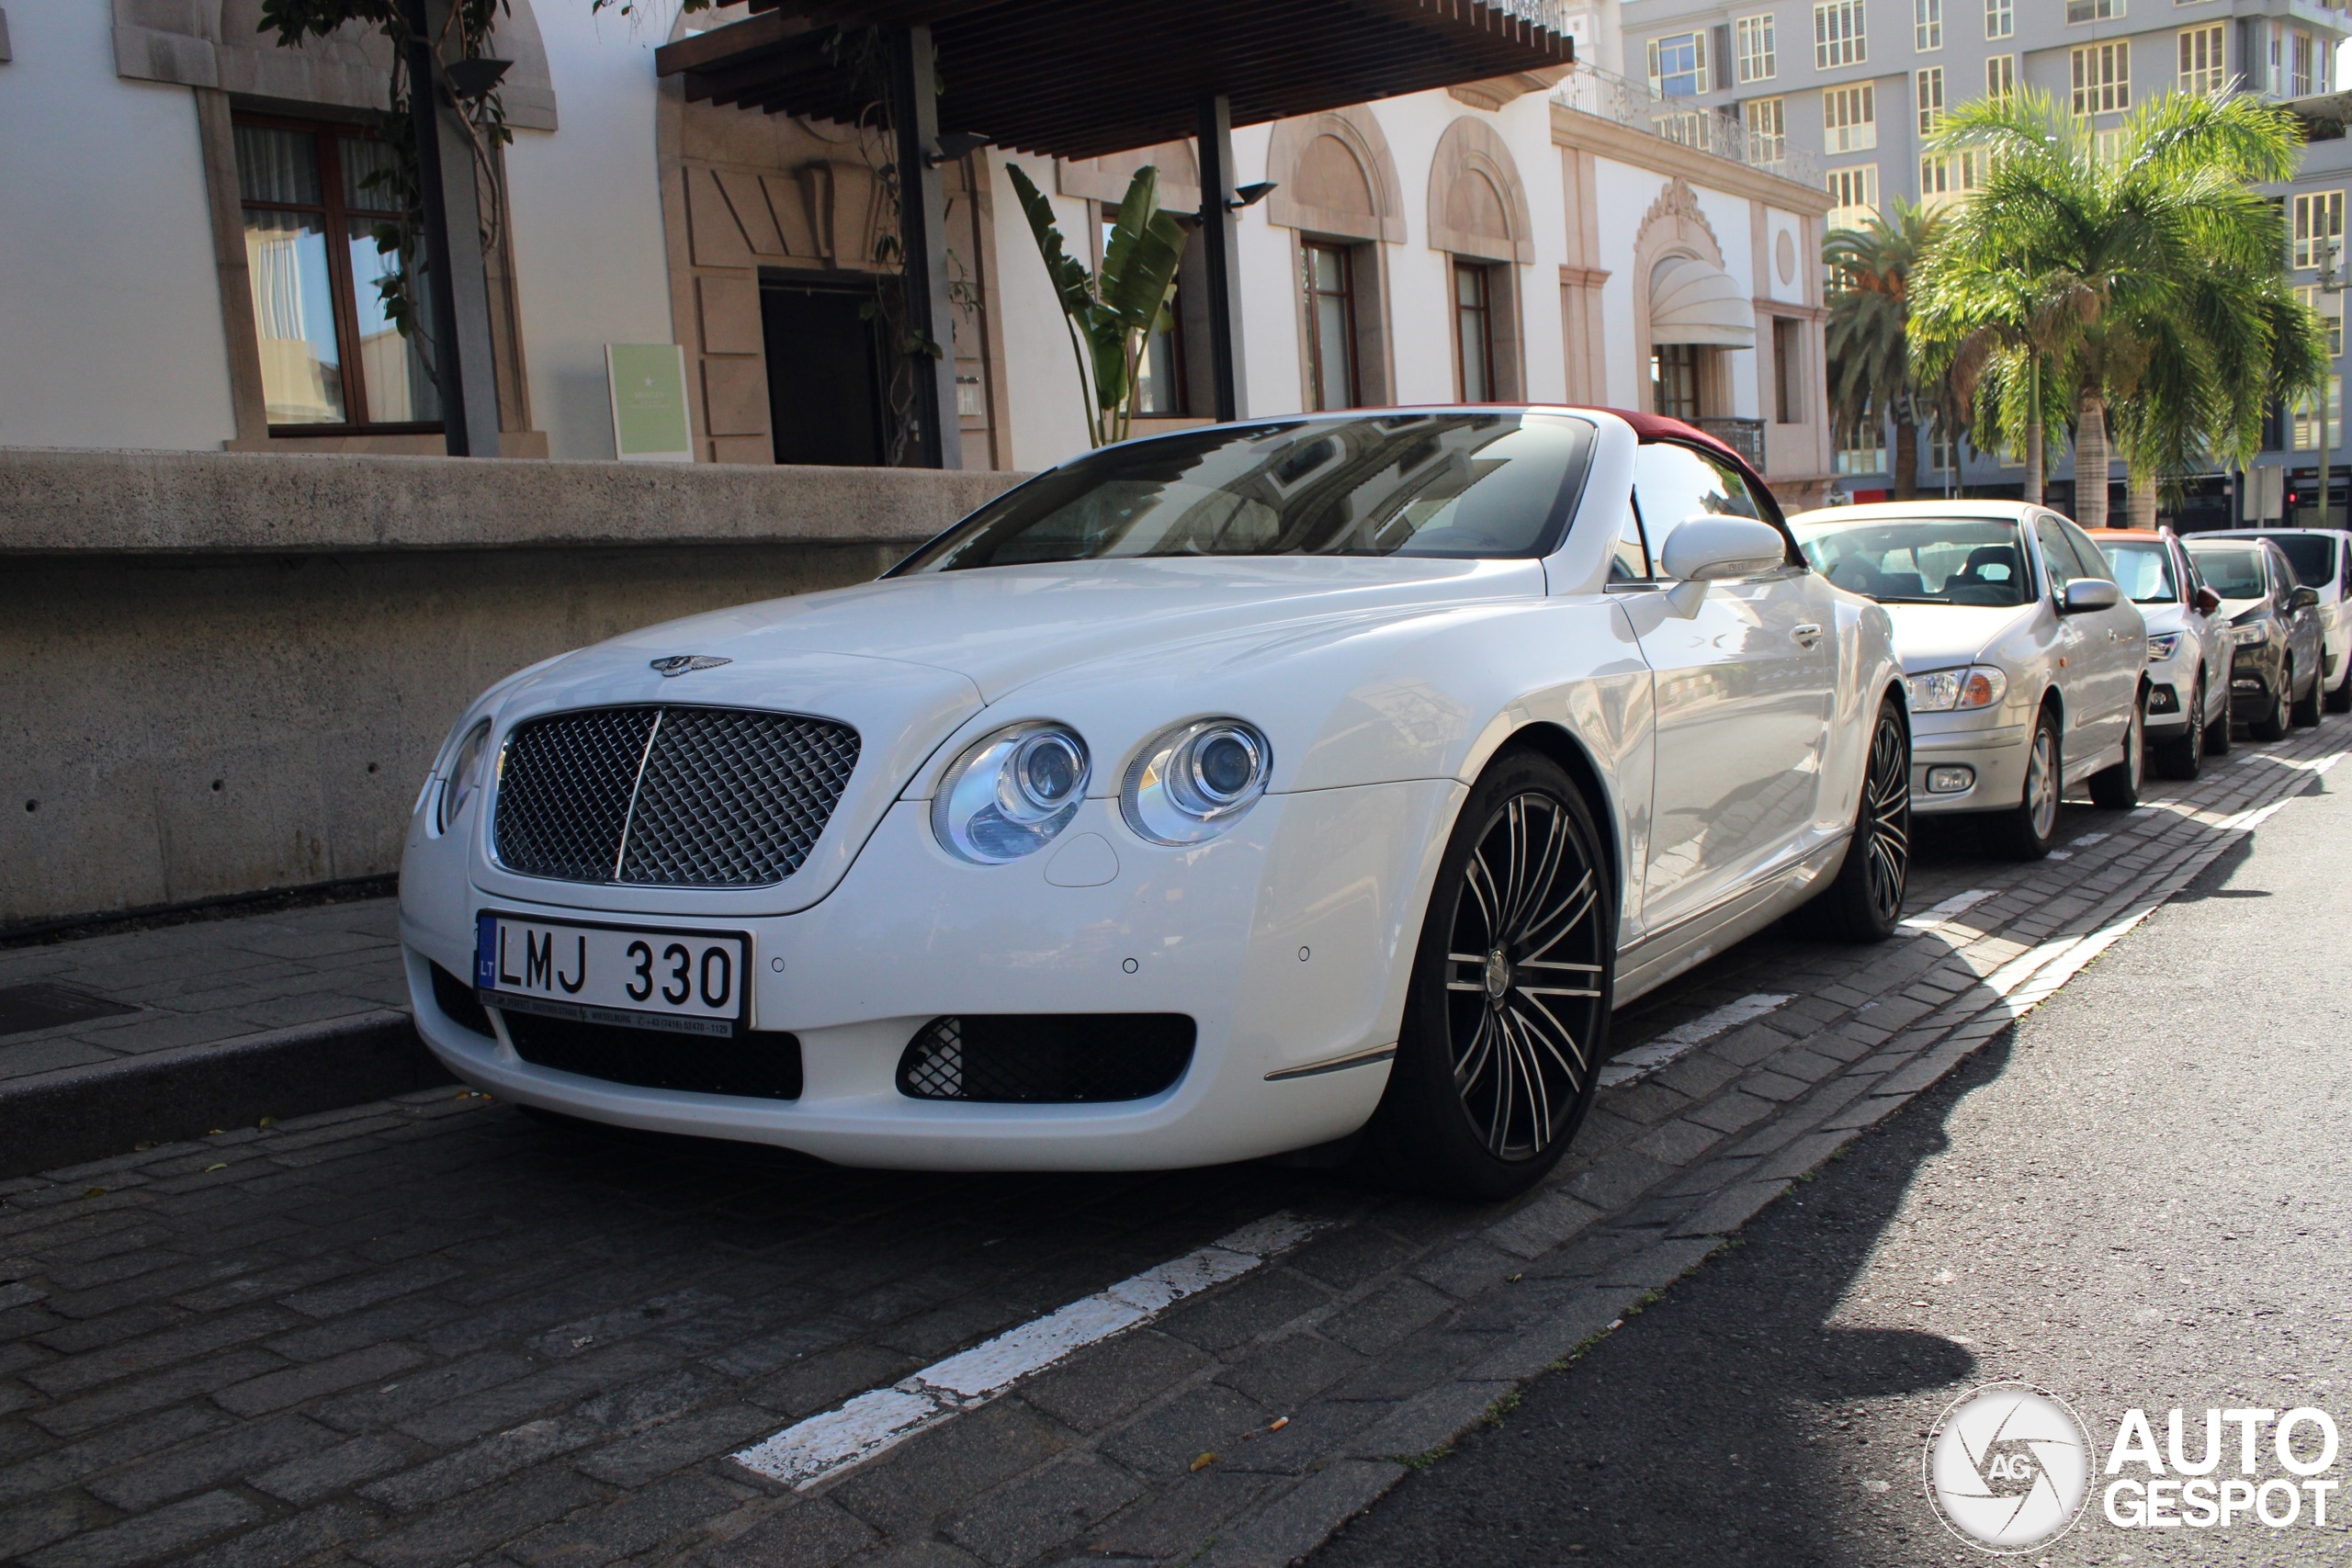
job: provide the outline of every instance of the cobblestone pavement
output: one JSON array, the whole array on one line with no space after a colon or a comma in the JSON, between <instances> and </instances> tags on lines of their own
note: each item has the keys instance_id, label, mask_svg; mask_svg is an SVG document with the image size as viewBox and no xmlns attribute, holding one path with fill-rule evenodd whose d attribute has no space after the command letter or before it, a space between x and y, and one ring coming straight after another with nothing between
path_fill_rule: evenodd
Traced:
<instances>
[{"instance_id":1,"label":"cobblestone pavement","mask_svg":"<svg viewBox=\"0 0 2352 1568\"><path fill-rule=\"evenodd\" d=\"M54 1568L156 1562L956 1564L1133 1560L1275 1564L1305 1552L1518 1387L1692 1267L1800 1176L1998 1034L2331 761L2341 725L2232 759L2126 817L2069 808L2067 859L2020 868L1947 846L1919 875L1904 940L1866 950L1817 947L1775 932L1743 944L1620 1019L1619 1046L1653 1068L1607 1089L1555 1179L1507 1209L1400 1198L1274 1165L1117 1178L945 1178L831 1170L769 1152L550 1128L483 1099L440 1089L0 1184L0 1559ZM1329 1223L1297 1248L804 1492L770 1484L725 1457L780 1429L1282 1209ZM1708 1039L1705 1020L1755 1015Z\"/></svg>"},{"instance_id":2,"label":"cobblestone pavement","mask_svg":"<svg viewBox=\"0 0 2352 1568\"><path fill-rule=\"evenodd\" d=\"M45 1029L0 1033L0 1086L14 1086L41 1075L251 1041L271 1032L331 1023L365 1024L407 1008L405 985L395 942L396 911L390 899L372 899L226 919L199 921L0 952L0 989L38 983L62 987L128 1010Z\"/></svg>"}]
</instances>

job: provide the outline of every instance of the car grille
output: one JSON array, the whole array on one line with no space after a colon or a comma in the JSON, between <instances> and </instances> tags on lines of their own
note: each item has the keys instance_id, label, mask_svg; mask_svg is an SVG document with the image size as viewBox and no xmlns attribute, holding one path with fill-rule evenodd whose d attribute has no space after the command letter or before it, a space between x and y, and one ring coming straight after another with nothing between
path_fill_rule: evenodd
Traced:
<instances>
[{"instance_id":1,"label":"car grille","mask_svg":"<svg viewBox=\"0 0 2352 1568\"><path fill-rule=\"evenodd\" d=\"M942 1016L920 1030L903 1053L897 1077L901 1092L912 1098L1006 1103L1074 1103L1141 1100L1160 1093L1181 1079L1193 1054L1196 1026L1189 1016L1168 1014Z\"/></svg>"},{"instance_id":2,"label":"car grille","mask_svg":"<svg viewBox=\"0 0 2352 1568\"><path fill-rule=\"evenodd\" d=\"M855 765L861 744L854 728L826 720L764 711L675 706L583 709L527 721L510 733L501 759L494 814L494 853L500 864L524 874L580 882L689 887L752 887L779 883L800 868L820 837Z\"/></svg>"}]
</instances>

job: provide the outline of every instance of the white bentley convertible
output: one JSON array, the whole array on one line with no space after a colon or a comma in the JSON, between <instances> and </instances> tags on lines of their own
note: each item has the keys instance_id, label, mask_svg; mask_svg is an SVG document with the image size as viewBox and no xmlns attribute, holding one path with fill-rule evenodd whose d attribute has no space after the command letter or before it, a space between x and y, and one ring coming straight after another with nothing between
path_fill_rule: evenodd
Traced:
<instances>
[{"instance_id":1,"label":"white bentley convertible","mask_svg":"<svg viewBox=\"0 0 2352 1568\"><path fill-rule=\"evenodd\" d=\"M419 1030L458 1077L520 1104L609 1123L778 1144L845 1164L944 1168L1168 1168L1236 1160L1351 1139L1361 1156L1434 1190L1492 1197L1530 1184L1555 1161L1590 1101L1612 1009L1804 903L1847 938L1883 938L1898 919L1907 862L1908 734L1886 613L1808 570L1765 488L1728 449L1674 422L1591 411L1476 407L1295 417L1189 431L1101 450L1022 484L870 584L710 614L635 633L528 669L485 692L458 722L418 800L401 878L401 931Z\"/></svg>"}]
</instances>

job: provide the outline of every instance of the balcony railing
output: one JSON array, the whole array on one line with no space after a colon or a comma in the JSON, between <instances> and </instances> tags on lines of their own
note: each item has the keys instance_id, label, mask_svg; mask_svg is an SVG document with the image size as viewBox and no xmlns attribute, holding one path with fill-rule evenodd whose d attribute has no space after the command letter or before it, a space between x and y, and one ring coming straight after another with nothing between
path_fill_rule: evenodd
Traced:
<instances>
[{"instance_id":1,"label":"balcony railing","mask_svg":"<svg viewBox=\"0 0 2352 1568\"><path fill-rule=\"evenodd\" d=\"M1765 432L1761 419L1702 416L1696 422L1700 428L1738 452L1759 473L1765 472Z\"/></svg>"},{"instance_id":2,"label":"balcony railing","mask_svg":"<svg viewBox=\"0 0 2352 1568\"><path fill-rule=\"evenodd\" d=\"M1485 4L1520 20L1549 30L1565 38L1573 31L1567 22L1570 0L1485 0Z\"/></svg>"},{"instance_id":3,"label":"balcony railing","mask_svg":"<svg viewBox=\"0 0 2352 1568\"><path fill-rule=\"evenodd\" d=\"M1770 137L1747 130L1734 110L1700 107L1651 91L1648 87L1589 64L1579 63L1554 92L1552 100L1566 107L1638 130L1645 130L1678 144L1805 184L1819 185L1821 176L1818 160L1809 153L1789 150L1785 137Z\"/></svg>"}]
</instances>

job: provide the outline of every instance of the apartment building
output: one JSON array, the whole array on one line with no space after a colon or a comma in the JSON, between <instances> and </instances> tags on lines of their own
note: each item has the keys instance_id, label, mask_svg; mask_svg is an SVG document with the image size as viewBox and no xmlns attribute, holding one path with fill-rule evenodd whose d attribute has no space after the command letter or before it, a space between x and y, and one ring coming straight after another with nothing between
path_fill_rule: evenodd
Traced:
<instances>
[{"instance_id":1,"label":"apartment building","mask_svg":"<svg viewBox=\"0 0 2352 1568\"><path fill-rule=\"evenodd\" d=\"M2334 94L2337 47L2352 28L2352 15L2309 0L1631 0L1621 17L1626 74L1651 93L1650 113L1663 134L1687 136L1692 119L1785 160L1789 171L1819 179L1831 197L1830 227L1856 225L1901 198L1931 206L1961 197L1980 181L1973 157L1932 154L1927 144L1945 111L1983 96L2038 87L2090 121L2100 137L2115 136L2131 108L2167 91L2213 94L2231 87L2286 102ZM2293 258L2301 283L2316 289L2315 260L2327 234L2340 235L2344 178L2338 155L2313 156L2305 176L2274 193L2305 228ZM1922 488L2014 492L2022 470L1954 446L1939 433L1921 441ZM1883 432L1844 432L1837 461L1844 489L1863 497L1891 483ZM2299 431L2311 462L2320 446L2314 411L2282 411L2265 466L2293 465ZM2071 494L2072 469L2059 466L2053 498ZM2228 499L2219 475L2201 500Z\"/></svg>"}]
</instances>

